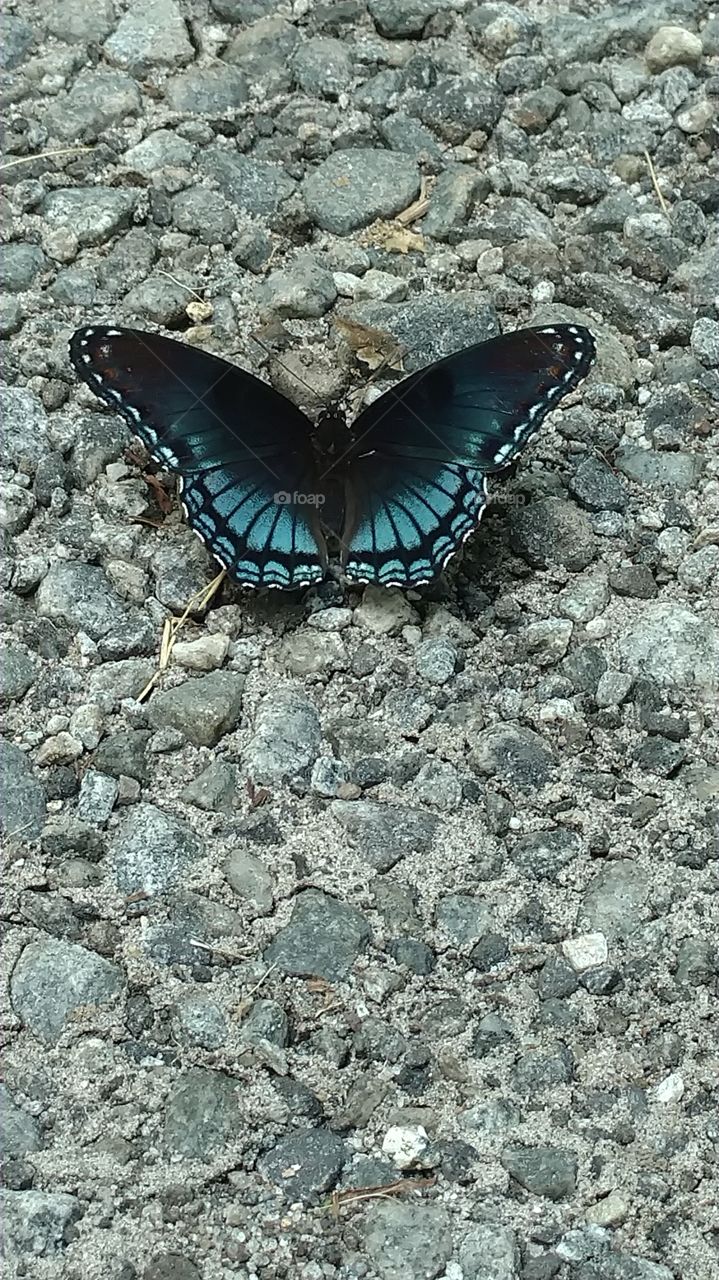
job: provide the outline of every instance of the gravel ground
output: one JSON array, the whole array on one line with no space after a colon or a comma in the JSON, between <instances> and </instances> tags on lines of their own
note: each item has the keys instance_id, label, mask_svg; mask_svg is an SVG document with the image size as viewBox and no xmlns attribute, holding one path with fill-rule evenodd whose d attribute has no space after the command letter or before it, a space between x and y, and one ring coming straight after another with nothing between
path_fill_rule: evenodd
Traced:
<instances>
[{"instance_id":1,"label":"gravel ground","mask_svg":"<svg viewBox=\"0 0 719 1280\"><path fill-rule=\"evenodd\" d=\"M10 0L0 21L7 128L2 213L3 458L3 824L6 856L2 1209L7 1276L50 1280L551 1280L710 1280L719 1274L717 1073L719 691L719 267L717 143L719 20L707 0L486 4L465 0L118 0ZM95 320L169 331L257 370L311 409L364 384L383 355L408 370L509 326L558 321L588 323L598 338L598 360L585 385L552 416L448 578L421 593L324 587L305 596L256 597L225 585L207 615L191 617L152 696L137 698L157 669L163 622L214 576L210 558L180 519L169 479L151 479L123 424L76 382L66 355L70 332Z\"/></svg>"}]
</instances>

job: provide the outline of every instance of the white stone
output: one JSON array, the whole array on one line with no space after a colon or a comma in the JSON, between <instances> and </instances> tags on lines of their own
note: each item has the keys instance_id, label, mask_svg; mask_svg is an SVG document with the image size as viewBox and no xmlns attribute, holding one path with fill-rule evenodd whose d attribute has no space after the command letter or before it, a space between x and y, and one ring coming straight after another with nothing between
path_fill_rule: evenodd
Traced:
<instances>
[{"instance_id":1,"label":"white stone","mask_svg":"<svg viewBox=\"0 0 719 1280\"><path fill-rule=\"evenodd\" d=\"M218 633L211 635L205 635L193 641L181 642L176 642L172 651L172 658L180 665L189 670L206 671L214 670L220 667L226 658L229 647L229 640L227 636Z\"/></svg>"},{"instance_id":2,"label":"white stone","mask_svg":"<svg viewBox=\"0 0 719 1280\"><path fill-rule=\"evenodd\" d=\"M564 940L561 945L561 950L571 966L576 972L580 973L592 968L598 967L607 962L608 950L607 940L604 934L600 932L580 934Z\"/></svg>"},{"instance_id":3,"label":"white stone","mask_svg":"<svg viewBox=\"0 0 719 1280\"><path fill-rule=\"evenodd\" d=\"M414 1126L392 1126L387 1132L382 1144L382 1151L392 1162L397 1168L404 1169L411 1167L428 1147L429 1139L426 1130L420 1125Z\"/></svg>"},{"instance_id":4,"label":"white stone","mask_svg":"<svg viewBox=\"0 0 719 1280\"><path fill-rule=\"evenodd\" d=\"M678 1073L672 1073L659 1083L653 1090L653 1097L656 1102L662 1104L671 1104L680 1101L683 1096L685 1089L683 1077Z\"/></svg>"}]
</instances>

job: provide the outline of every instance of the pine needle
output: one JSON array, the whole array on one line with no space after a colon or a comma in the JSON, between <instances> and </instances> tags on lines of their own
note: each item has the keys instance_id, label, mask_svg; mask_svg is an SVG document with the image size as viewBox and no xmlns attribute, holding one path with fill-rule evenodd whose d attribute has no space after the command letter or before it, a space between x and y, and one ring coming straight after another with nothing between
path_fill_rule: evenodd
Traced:
<instances>
[{"instance_id":1,"label":"pine needle","mask_svg":"<svg viewBox=\"0 0 719 1280\"><path fill-rule=\"evenodd\" d=\"M655 169L651 158L646 148L643 153L647 164L654 189L662 211L669 222L671 215L670 210L663 195L659 186Z\"/></svg>"},{"instance_id":2,"label":"pine needle","mask_svg":"<svg viewBox=\"0 0 719 1280\"><path fill-rule=\"evenodd\" d=\"M51 158L64 155L86 153L94 151L95 147L68 147L39 153L32 155L16 158L0 166L0 173L23 164L29 164L39 160Z\"/></svg>"},{"instance_id":3,"label":"pine needle","mask_svg":"<svg viewBox=\"0 0 719 1280\"><path fill-rule=\"evenodd\" d=\"M156 685L164 672L168 667L177 635L192 613L201 613L208 605L219 589L227 574L224 568L210 583L192 596L179 618L165 618L161 640L158 667L136 700L142 702Z\"/></svg>"}]
</instances>

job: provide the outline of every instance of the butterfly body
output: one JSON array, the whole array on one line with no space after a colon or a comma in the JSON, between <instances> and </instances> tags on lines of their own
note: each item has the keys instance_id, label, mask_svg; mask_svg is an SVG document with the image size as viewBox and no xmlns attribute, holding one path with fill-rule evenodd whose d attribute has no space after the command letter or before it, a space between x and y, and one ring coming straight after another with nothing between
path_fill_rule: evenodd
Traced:
<instances>
[{"instance_id":1,"label":"butterfly body","mask_svg":"<svg viewBox=\"0 0 719 1280\"><path fill-rule=\"evenodd\" d=\"M335 408L322 413L314 425L297 407L261 380L221 359L162 336L129 329L93 326L74 333L70 353L76 372L100 398L123 415L157 462L179 474L183 509L191 526L236 581L243 585L291 589L320 581L328 571L327 537L339 543L341 565L347 580L407 587L431 582L478 524L487 500L486 477L510 465L553 406L586 375L594 356L593 336L581 326L558 325L517 331L461 351L407 377L364 408L351 425Z\"/></svg>"}]
</instances>

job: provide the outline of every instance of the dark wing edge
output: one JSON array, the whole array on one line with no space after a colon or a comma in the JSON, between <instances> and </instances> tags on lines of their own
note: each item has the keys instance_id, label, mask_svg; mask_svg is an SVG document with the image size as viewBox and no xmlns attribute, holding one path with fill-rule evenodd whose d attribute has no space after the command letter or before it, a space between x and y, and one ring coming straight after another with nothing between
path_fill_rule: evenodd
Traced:
<instances>
[{"instance_id":1,"label":"dark wing edge","mask_svg":"<svg viewBox=\"0 0 719 1280\"><path fill-rule=\"evenodd\" d=\"M238 383L237 413L243 413L243 391L282 418L293 444L292 428L310 431L311 423L299 409L264 382L221 358L160 335L117 326L93 325L77 330L70 339L70 358L78 375L99 399L121 415L158 463L179 475L178 487L184 515L192 529L220 565L243 587L293 590L320 582L327 572L327 550L315 509L299 504L294 497L316 486L302 474L287 439L269 443L253 438L251 445L236 437L225 417L232 404L212 404L214 389L226 380ZM141 369L134 387L131 372L112 366L112 342L117 339L129 349L145 355L147 378L163 384L154 387L156 405L151 394L143 394ZM213 433L227 443L226 458L215 459L207 443ZM179 387L176 420L184 423L184 433L177 431L173 445L173 412L166 402ZM264 522L267 527L265 546L251 547L250 534ZM255 508L248 508L244 533L230 523L254 497ZM237 498L236 507L222 514L217 504L231 494ZM212 420L204 434L198 422L198 408ZM193 369L202 373L201 385L192 387ZM284 535L282 547L272 545L280 530ZM99 356L104 344L105 375ZM176 369L165 363L163 356L180 366Z\"/></svg>"}]
</instances>

